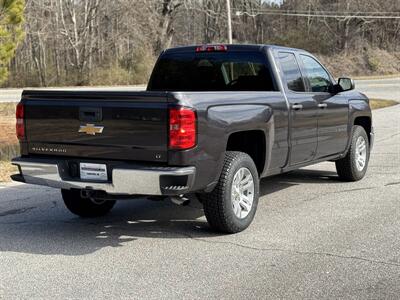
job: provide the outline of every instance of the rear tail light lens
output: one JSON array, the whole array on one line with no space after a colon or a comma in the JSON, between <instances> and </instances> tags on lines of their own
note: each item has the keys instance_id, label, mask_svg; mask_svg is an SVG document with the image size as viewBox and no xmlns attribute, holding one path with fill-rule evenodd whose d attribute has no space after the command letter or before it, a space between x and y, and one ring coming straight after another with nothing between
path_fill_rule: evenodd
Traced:
<instances>
[{"instance_id":1,"label":"rear tail light lens","mask_svg":"<svg viewBox=\"0 0 400 300\"><path fill-rule=\"evenodd\" d=\"M23 104L19 103L16 108L16 134L18 139L21 140L25 138L25 121L24 123L25 112Z\"/></svg>"},{"instance_id":2,"label":"rear tail light lens","mask_svg":"<svg viewBox=\"0 0 400 300\"><path fill-rule=\"evenodd\" d=\"M188 108L180 107L182 108L170 108L169 113L169 148L172 149L180 149L180 150L192 148L196 145L196 113L192 110Z\"/></svg>"}]
</instances>

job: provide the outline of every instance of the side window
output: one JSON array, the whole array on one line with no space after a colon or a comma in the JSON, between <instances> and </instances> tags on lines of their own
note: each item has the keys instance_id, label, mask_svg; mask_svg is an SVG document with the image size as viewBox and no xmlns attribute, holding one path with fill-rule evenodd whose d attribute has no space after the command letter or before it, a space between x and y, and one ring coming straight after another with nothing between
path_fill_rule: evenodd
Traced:
<instances>
[{"instance_id":1,"label":"side window","mask_svg":"<svg viewBox=\"0 0 400 300\"><path fill-rule=\"evenodd\" d=\"M331 85L331 80L329 75L321 65L316 60L309 56L304 55L300 55L302 61L306 72L307 79L309 80L312 92L328 92Z\"/></svg>"},{"instance_id":2,"label":"side window","mask_svg":"<svg viewBox=\"0 0 400 300\"><path fill-rule=\"evenodd\" d=\"M279 59L287 84L288 89L297 92L304 92L305 90L304 84L300 70L294 54L292 53L284 52L280 52L279 55Z\"/></svg>"}]
</instances>

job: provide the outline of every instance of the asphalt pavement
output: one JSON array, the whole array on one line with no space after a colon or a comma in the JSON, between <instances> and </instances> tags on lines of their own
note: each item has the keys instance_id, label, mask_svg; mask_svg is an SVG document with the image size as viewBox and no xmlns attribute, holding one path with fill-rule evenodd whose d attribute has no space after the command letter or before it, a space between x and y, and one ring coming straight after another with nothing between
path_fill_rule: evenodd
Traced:
<instances>
[{"instance_id":1,"label":"asphalt pavement","mask_svg":"<svg viewBox=\"0 0 400 300\"><path fill-rule=\"evenodd\" d=\"M375 79L355 80L356 89L357 89L366 94L371 98L376 98L392 100L399 101L400 99L400 77L396 78Z\"/></svg>"},{"instance_id":2,"label":"asphalt pavement","mask_svg":"<svg viewBox=\"0 0 400 300\"><path fill-rule=\"evenodd\" d=\"M210 231L199 203L195 201L187 207L179 207L167 202L152 202L143 198L133 201L120 201L109 216L96 219L80 219L69 213L63 205L59 191L44 187L16 184L0 184L0 299L25 298L56 298L195 299L205 298L256 299L330 299L334 298L353 299L399 299L400 292L400 105L373 111L376 139L367 175L362 181L351 183L338 181L333 163L327 162L279 176L263 179L261 183L261 198L254 222L246 231L235 235L220 235Z\"/></svg>"}]
</instances>

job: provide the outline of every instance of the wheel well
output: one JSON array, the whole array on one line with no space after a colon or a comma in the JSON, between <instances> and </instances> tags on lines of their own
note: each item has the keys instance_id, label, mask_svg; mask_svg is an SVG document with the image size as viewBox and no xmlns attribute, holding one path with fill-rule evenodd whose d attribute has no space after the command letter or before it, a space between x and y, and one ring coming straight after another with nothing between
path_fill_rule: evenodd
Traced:
<instances>
[{"instance_id":1,"label":"wheel well","mask_svg":"<svg viewBox=\"0 0 400 300\"><path fill-rule=\"evenodd\" d=\"M259 130L254 130L250 131L237 132L230 135L228 140L227 147L226 151L238 151L243 152L249 155L253 160L257 168L259 174L261 174L264 168L265 162L265 156L266 146L265 135L263 131Z\"/></svg>"},{"instance_id":2,"label":"wheel well","mask_svg":"<svg viewBox=\"0 0 400 300\"><path fill-rule=\"evenodd\" d=\"M362 127L363 127L366 132L369 139L370 141L371 127L371 118L367 117L357 117L354 122L354 125L358 125Z\"/></svg>"}]
</instances>

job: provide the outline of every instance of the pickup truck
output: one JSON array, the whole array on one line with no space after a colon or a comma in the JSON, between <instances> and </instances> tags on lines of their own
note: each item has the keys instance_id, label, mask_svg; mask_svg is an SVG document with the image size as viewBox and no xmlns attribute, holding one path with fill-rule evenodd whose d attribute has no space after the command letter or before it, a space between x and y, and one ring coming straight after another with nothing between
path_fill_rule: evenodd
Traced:
<instances>
[{"instance_id":1,"label":"pickup truck","mask_svg":"<svg viewBox=\"0 0 400 300\"><path fill-rule=\"evenodd\" d=\"M336 82L327 69L311 54L302 50L269 45L201 45L168 49L161 54L153 70L146 91L24 91L16 113L16 128L22 154L11 162L19 168L19 173L11 177L16 181L59 188L67 208L73 213L82 217L102 216L111 210L117 200L146 196L156 199L170 198L176 203L183 203L194 194L202 204L207 221L214 230L227 233L235 233L246 229L253 220L258 204L260 178L279 174L324 161L335 162L339 179L346 181L361 180L365 175L374 138L371 112L368 97L354 90L354 82L349 78L341 78Z\"/></svg>"}]
</instances>

